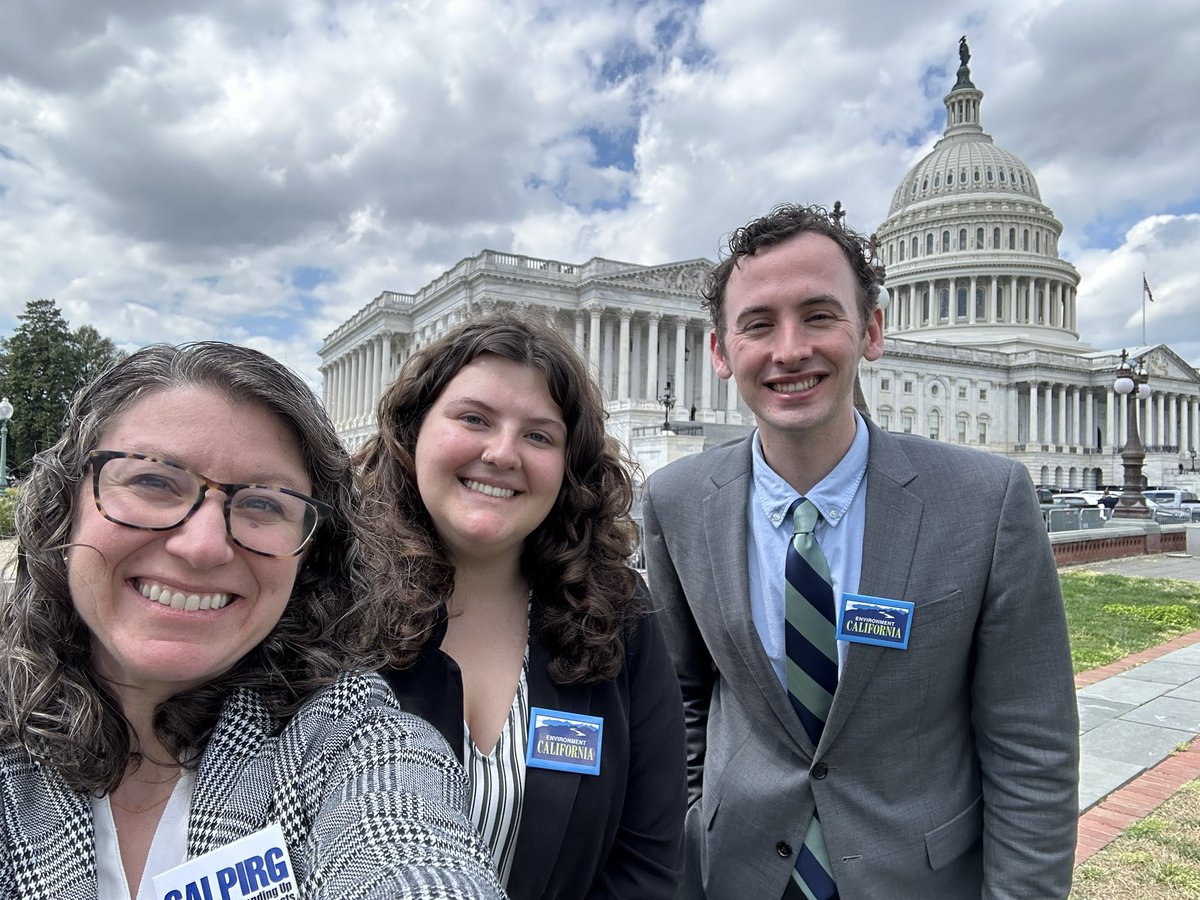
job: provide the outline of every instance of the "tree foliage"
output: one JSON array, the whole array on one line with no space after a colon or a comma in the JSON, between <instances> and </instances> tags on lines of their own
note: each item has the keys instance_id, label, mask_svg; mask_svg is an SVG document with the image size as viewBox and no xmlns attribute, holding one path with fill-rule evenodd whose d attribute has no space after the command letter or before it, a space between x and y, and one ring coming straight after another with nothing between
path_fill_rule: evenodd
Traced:
<instances>
[{"instance_id":1,"label":"tree foliage","mask_svg":"<svg viewBox=\"0 0 1200 900\"><path fill-rule=\"evenodd\" d=\"M68 404L79 387L125 355L91 325L84 325L72 332L53 299L36 299L28 302L15 331L7 339L0 339L0 394L8 397L15 410L8 429L7 449L10 471L25 472L33 455L53 443L61 433Z\"/></svg>"}]
</instances>

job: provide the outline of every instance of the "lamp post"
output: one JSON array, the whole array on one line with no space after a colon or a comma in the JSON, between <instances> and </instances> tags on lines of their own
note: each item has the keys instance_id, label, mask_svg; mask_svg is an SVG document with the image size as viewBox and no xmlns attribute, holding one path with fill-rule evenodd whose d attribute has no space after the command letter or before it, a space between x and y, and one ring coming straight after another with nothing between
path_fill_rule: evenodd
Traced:
<instances>
[{"instance_id":1,"label":"lamp post","mask_svg":"<svg viewBox=\"0 0 1200 900\"><path fill-rule=\"evenodd\" d=\"M0 496L6 493L8 484L7 469L7 437L8 425L13 415L14 409L7 396L0 400Z\"/></svg>"},{"instance_id":2,"label":"lamp post","mask_svg":"<svg viewBox=\"0 0 1200 900\"><path fill-rule=\"evenodd\" d=\"M1189 452L1191 459L1191 471L1194 473L1196 470L1196 462L1197 452L1195 449L1191 449Z\"/></svg>"},{"instance_id":3,"label":"lamp post","mask_svg":"<svg viewBox=\"0 0 1200 900\"><path fill-rule=\"evenodd\" d=\"M667 433L671 432L669 420L670 411L675 407L676 399L672 392L671 382L667 381L664 392L658 398L658 403L664 406L664 421L662 430Z\"/></svg>"},{"instance_id":4,"label":"lamp post","mask_svg":"<svg viewBox=\"0 0 1200 900\"><path fill-rule=\"evenodd\" d=\"M1148 374L1143 361L1139 360L1136 369L1129 363L1127 353L1123 348L1113 387L1117 394L1128 397L1127 424L1127 439L1121 453L1124 475L1123 490L1113 511L1112 518L1150 520L1152 515L1142 491L1142 472L1145 454L1138 430L1137 404L1139 400L1148 398L1151 392L1148 382Z\"/></svg>"}]
</instances>

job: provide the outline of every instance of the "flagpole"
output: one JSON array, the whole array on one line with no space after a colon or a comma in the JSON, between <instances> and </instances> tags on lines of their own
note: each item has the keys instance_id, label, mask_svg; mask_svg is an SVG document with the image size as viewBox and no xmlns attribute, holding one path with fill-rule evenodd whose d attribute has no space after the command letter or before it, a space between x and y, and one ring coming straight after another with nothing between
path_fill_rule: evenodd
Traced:
<instances>
[{"instance_id":1,"label":"flagpole","mask_svg":"<svg viewBox=\"0 0 1200 900\"><path fill-rule=\"evenodd\" d=\"M1143 346L1146 346L1146 296L1148 283L1144 271L1143 274L1143 294L1142 301L1143 323Z\"/></svg>"}]
</instances>

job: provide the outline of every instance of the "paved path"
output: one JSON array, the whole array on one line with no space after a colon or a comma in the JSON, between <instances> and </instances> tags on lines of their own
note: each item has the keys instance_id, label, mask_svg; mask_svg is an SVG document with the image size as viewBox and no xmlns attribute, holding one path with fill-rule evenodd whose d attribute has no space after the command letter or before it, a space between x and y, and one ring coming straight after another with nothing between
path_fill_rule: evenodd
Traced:
<instances>
[{"instance_id":1,"label":"paved path","mask_svg":"<svg viewBox=\"0 0 1200 900\"><path fill-rule=\"evenodd\" d=\"M1109 842L1131 823L1144 816L1186 782L1200 776L1200 742L1190 744L1200 733L1200 630L1076 677L1080 724L1080 837L1076 857L1077 865ZM1064 568L1145 577L1173 578L1200 582L1200 559L1183 554L1156 554L1090 563ZM1186 753L1176 751L1191 744Z\"/></svg>"}]
</instances>

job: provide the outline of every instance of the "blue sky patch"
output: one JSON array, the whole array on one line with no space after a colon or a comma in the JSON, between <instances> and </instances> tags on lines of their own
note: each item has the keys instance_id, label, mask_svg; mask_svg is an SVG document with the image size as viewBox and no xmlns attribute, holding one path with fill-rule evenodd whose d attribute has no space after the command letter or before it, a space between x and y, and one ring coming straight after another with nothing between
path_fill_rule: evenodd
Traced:
<instances>
[{"instance_id":1,"label":"blue sky patch","mask_svg":"<svg viewBox=\"0 0 1200 900\"><path fill-rule=\"evenodd\" d=\"M326 268L306 266L301 266L293 269L291 283L294 288L303 291L309 291L321 284L336 281L336 276L334 272Z\"/></svg>"},{"instance_id":2,"label":"blue sky patch","mask_svg":"<svg viewBox=\"0 0 1200 900\"><path fill-rule=\"evenodd\" d=\"M581 130L580 134L588 139L596 152L596 164L601 167L613 167L626 172L633 172L635 167L634 152L638 133L636 128L632 127L620 129L603 129L595 127L589 127Z\"/></svg>"}]
</instances>

